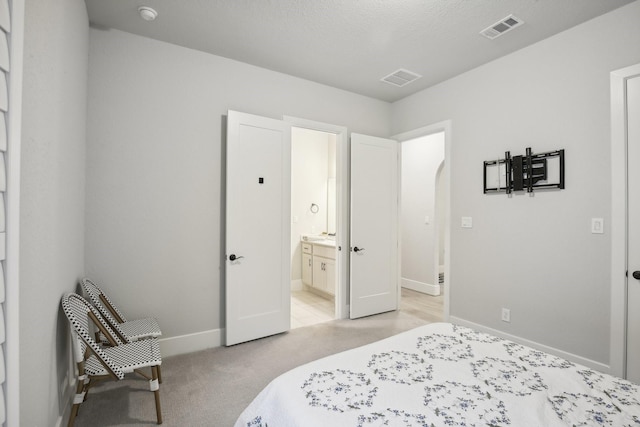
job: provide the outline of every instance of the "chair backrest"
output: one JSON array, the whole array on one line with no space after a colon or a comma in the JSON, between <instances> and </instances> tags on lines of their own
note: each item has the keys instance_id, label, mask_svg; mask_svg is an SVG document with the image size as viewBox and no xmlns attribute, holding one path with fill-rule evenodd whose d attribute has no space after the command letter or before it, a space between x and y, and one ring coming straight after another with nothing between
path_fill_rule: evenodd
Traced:
<instances>
[{"instance_id":1,"label":"chair backrest","mask_svg":"<svg viewBox=\"0 0 640 427\"><path fill-rule=\"evenodd\" d=\"M100 345L91 337L90 324L90 313L92 314L93 322L98 322L104 328L103 332L107 333L117 345L124 344L122 342L101 315L91 304L78 294L72 293L65 293L60 301L64 312L70 324L74 354L77 363L85 360L86 351L88 347L101 363L119 379L124 378L124 373L120 367L102 350Z\"/></svg>"},{"instance_id":2,"label":"chair backrest","mask_svg":"<svg viewBox=\"0 0 640 427\"><path fill-rule=\"evenodd\" d=\"M100 312L103 316L121 336L125 337L124 333L118 325L121 323L111 311L111 308L123 323L127 320L125 317L117 308L103 291L90 278L83 278L81 281L81 286L86 296L90 299L93 304Z\"/></svg>"}]
</instances>

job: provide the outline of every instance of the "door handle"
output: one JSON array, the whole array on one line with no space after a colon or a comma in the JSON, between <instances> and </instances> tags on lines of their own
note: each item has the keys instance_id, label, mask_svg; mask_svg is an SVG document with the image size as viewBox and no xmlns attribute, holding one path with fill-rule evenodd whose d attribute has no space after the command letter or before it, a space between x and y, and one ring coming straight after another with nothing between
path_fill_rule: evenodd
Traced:
<instances>
[{"instance_id":1,"label":"door handle","mask_svg":"<svg viewBox=\"0 0 640 427\"><path fill-rule=\"evenodd\" d=\"M639 280L640 280L640 271L634 271L632 274L633 278Z\"/></svg>"},{"instance_id":2,"label":"door handle","mask_svg":"<svg viewBox=\"0 0 640 427\"><path fill-rule=\"evenodd\" d=\"M245 257L243 256L236 256L235 254L231 254L229 257L230 262L231 261L234 261L240 259Z\"/></svg>"},{"instance_id":3,"label":"door handle","mask_svg":"<svg viewBox=\"0 0 640 427\"><path fill-rule=\"evenodd\" d=\"M358 252L363 251L366 249L364 248L358 248L357 246L353 248L353 251L357 253Z\"/></svg>"}]
</instances>

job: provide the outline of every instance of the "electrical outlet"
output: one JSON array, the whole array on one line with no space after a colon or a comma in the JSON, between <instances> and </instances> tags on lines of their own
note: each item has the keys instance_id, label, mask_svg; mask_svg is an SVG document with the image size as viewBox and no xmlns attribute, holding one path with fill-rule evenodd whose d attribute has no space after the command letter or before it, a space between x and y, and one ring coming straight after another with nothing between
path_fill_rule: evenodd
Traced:
<instances>
[{"instance_id":1,"label":"electrical outlet","mask_svg":"<svg viewBox=\"0 0 640 427\"><path fill-rule=\"evenodd\" d=\"M502 308L501 320L505 322L510 322L510 309L504 308Z\"/></svg>"}]
</instances>

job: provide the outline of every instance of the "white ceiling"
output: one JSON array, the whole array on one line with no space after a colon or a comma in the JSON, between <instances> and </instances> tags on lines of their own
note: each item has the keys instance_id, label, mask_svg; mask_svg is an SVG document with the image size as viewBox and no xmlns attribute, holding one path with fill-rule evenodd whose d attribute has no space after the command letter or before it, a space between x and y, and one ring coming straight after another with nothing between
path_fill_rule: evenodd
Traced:
<instances>
[{"instance_id":1,"label":"white ceiling","mask_svg":"<svg viewBox=\"0 0 640 427\"><path fill-rule=\"evenodd\" d=\"M136 0L85 0L92 26L117 29L218 55L386 101L397 100L626 4L634 0ZM493 40L481 36L478 32L511 14L523 20L525 24ZM407 86L398 88L379 80L400 67L424 76ZM143 5L152 7L158 11L158 18L152 22L142 21L136 9Z\"/></svg>"}]
</instances>

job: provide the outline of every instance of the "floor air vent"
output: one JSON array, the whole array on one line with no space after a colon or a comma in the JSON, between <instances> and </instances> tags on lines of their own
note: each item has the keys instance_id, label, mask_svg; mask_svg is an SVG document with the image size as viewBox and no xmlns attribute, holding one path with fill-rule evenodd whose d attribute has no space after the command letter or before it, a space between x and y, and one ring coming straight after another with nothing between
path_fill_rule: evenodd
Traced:
<instances>
[{"instance_id":1,"label":"floor air vent","mask_svg":"<svg viewBox=\"0 0 640 427\"><path fill-rule=\"evenodd\" d=\"M382 78L381 81L385 82L398 87L402 87L420 78L422 76L405 69L399 69L394 72Z\"/></svg>"},{"instance_id":2,"label":"floor air vent","mask_svg":"<svg viewBox=\"0 0 640 427\"><path fill-rule=\"evenodd\" d=\"M513 16L514 15L510 15L503 19L498 22L493 24L480 32L480 34L490 39L494 39L519 26L525 22L520 19Z\"/></svg>"}]
</instances>

